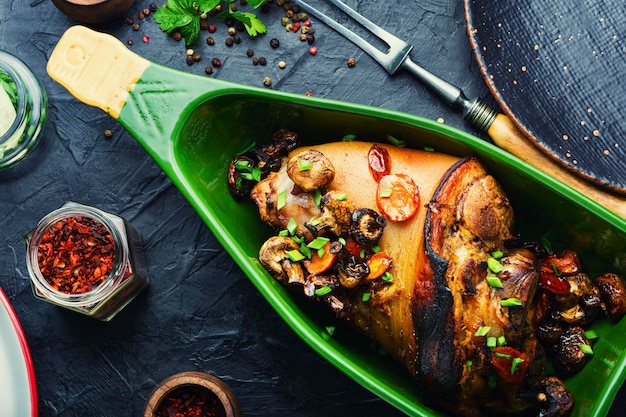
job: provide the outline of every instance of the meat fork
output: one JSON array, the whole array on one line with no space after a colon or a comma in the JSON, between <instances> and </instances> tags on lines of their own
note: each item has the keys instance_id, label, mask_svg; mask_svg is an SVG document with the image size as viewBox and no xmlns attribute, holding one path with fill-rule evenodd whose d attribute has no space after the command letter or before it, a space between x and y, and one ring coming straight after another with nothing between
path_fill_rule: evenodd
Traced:
<instances>
[{"instance_id":1,"label":"meat fork","mask_svg":"<svg viewBox=\"0 0 626 417\"><path fill-rule=\"evenodd\" d=\"M452 107L463 112L464 118L488 134L495 144L518 157L536 168L566 184L601 204L622 217L626 217L626 196L612 194L595 186L579 177L549 157L530 142L516 127L508 116L498 112L478 98L468 99L461 89L431 73L411 60L410 55L412 46L374 23L340 0L325 0L338 8L386 44L389 50L384 52L375 47L359 35L302 0L298 0L298 4L306 11L345 37L359 47L376 61L391 75L404 68L423 83L445 102Z\"/></svg>"}]
</instances>

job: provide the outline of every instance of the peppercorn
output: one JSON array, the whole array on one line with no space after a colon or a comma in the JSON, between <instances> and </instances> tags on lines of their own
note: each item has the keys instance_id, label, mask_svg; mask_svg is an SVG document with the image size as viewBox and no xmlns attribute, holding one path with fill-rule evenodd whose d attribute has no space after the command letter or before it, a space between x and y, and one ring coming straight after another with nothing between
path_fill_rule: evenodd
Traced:
<instances>
[{"instance_id":1,"label":"peppercorn","mask_svg":"<svg viewBox=\"0 0 626 417\"><path fill-rule=\"evenodd\" d=\"M297 14L300 13L300 7L297 5L292 5L292 6L291 10L295 13Z\"/></svg>"},{"instance_id":2,"label":"peppercorn","mask_svg":"<svg viewBox=\"0 0 626 417\"><path fill-rule=\"evenodd\" d=\"M257 57L253 57L252 61L253 65L258 65L259 63L259 58Z\"/></svg>"},{"instance_id":3,"label":"peppercorn","mask_svg":"<svg viewBox=\"0 0 626 417\"><path fill-rule=\"evenodd\" d=\"M222 64L222 62L217 58L213 58L212 61L212 65L217 68L219 68Z\"/></svg>"},{"instance_id":4,"label":"peppercorn","mask_svg":"<svg viewBox=\"0 0 626 417\"><path fill-rule=\"evenodd\" d=\"M155 12L158 8L157 4L155 3L150 3L149 8L152 12Z\"/></svg>"},{"instance_id":5,"label":"peppercorn","mask_svg":"<svg viewBox=\"0 0 626 417\"><path fill-rule=\"evenodd\" d=\"M285 25L285 30L288 31L292 31L293 27L293 24L291 23L289 23Z\"/></svg>"},{"instance_id":6,"label":"peppercorn","mask_svg":"<svg viewBox=\"0 0 626 417\"><path fill-rule=\"evenodd\" d=\"M304 21L308 20L308 14L304 12L300 13L299 16L300 20Z\"/></svg>"},{"instance_id":7,"label":"peppercorn","mask_svg":"<svg viewBox=\"0 0 626 417\"><path fill-rule=\"evenodd\" d=\"M265 66L267 63L267 59L264 57L259 57L259 63L260 65Z\"/></svg>"},{"instance_id":8,"label":"peppercorn","mask_svg":"<svg viewBox=\"0 0 626 417\"><path fill-rule=\"evenodd\" d=\"M248 48L246 52L246 53L248 57L252 57L254 54L254 50L252 48Z\"/></svg>"},{"instance_id":9,"label":"peppercorn","mask_svg":"<svg viewBox=\"0 0 626 417\"><path fill-rule=\"evenodd\" d=\"M232 35L236 34L236 29L232 26L228 28L228 34L232 36Z\"/></svg>"},{"instance_id":10,"label":"peppercorn","mask_svg":"<svg viewBox=\"0 0 626 417\"><path fill-rule=\"evenodd\" d=\"M241 42L241 37L239 35L235 35L234 37L233 35L233 39L232 37L234 43L236 44L240 44Z\"/></svg>"},{"instance_id":11,"label":"peppercorn","mask_svg":"<svg viewBox=\"0 0 626 417\"><path fill-rule=\"evenodd\" d=\"M192 65L194 62L193 56L191 55L187 55L186 57L186 61L187 65Z\"/></svg>"},{"instance_id":12,"label":"peppercorn","mask_svg":"<svg viewBox=\"0 0 626 417\"><path fill-rule=\"evenodd\" d=\"M231 47L232 47L234 42L232 38L228 37L230 38L226 38L225 41L226 46Z\"/></svg>"},{"instance_id":13,"label":"peppercorn","mask_svg":"<svg viewBox=\"0 0 626 417\"><path fill-rule=\"evenodd\" d=\"M186 54L189 56L192 56L194 54L194 50L190 48L186 50Z\"/></svg>"},{"instance_id":14,"label":"peppercorn","mask_svg":"<svg viewBox=\"0 0 626 417\"><path fill-rule=\"evenodd\" d=\"M301 42L302 40L302 42L306 41L307 37L306 34L302 33L299 36Z\"/></svg>"},{"instance_id":15,"label":"peppercorn","mask_svg":"<svg viewBox=\"0 0 626 417\"><path fill-rule=\"evenodd\" d=\"M125 24L129 26L133 25L134 21L135 20L131 17L126 17L125 22Z\"/></svg>"},{"instance_id":16,"label":"peppercorn","mask_svg":"<svg viewBox=\"0 0 626 417\"><path fill-rule=\"evenodd\" d=\"M207 37L206 41L207 45L211 45L209 46L215 45L215 39L212 37Z\"/></svg>"},{"instance_id":17,"label":"peppercorn","mask_svg":"<svg viewBox=\"0 0 626 417\"><path fill-rule=\"evenodd\" d=\"M279 47L280 43L278 39L276 38L272 38L270 41L270 46L275 49Z\"/></svg>"},{"instance_id":18,"label":"peppercorn","mask_svg":"<svg viewBox=\"0 0 626 417\"><path fill-rule=\"evenodd\" d=\"M107 139L112 137L113 135L112 131L108 129L107 128L104 132L104 137L107 138Z\"/></svg>"},{"instance_id":19,"label":"peppercorn","mask_svg":"<svg viewBox=\"0 0 626 417\"><path fill-rule=\"evenodd\" d=\"M176 31L172 33L172 36L175 41L179 41L183 38L181 33L178 31Z\"/></svg>"},{"instance_id":20,"label":"peppercorn","mask_svg":"<svg viewBox=\"0 0 626 417\"><path fill-rule=\"evenodd\" d=\"M293 11L291 10L287 10L286 12L286 16L291 19L294 15Z\"/></svg>"},{"instance_id":21,"label":"peppercorn","mask_svg":"<svg viewBox=\"0 0 626 417\"><path fill-rule=\"evenodd\" d=\"M317 49L316 47L312 47L309 49L309 53L312 55L316 55L317 53Z\"/></svg>"},{"instance_id":22,"label":"peppercorn","mask_svg":"<svg viewBox=\"0 0 626 417\"><path fill-rule=\"evenodd\" d=\"M206 68L205 66L205 72L207 75L211 75L213 72L213 68L211 66L207 66Z\"/></svg>"},{"instance_id":23,"label":"peppercorn","mask_svg":"<svg viewBox=\"0 0 626 417\"><path fill-rule=\"evenodd\" d=\"M210 25L208 26L208 30L211 34L212 33L216 32L217 28L217 26L215 25Z\"/></svg>"},{"instance_id":24,"label":"peppercorn","mask_svg":"<svg viewBox=\"0 0 626 417\"><path fill-rule=\"evenodd\" d=\"M289 18L285 16L281 18L281 23L284 27L285 26L289 23Z\"/></svg>"},{"instance_id":25,"label":"peppercorn","mask_svg":"<svg viewBox=\"0 0 626 417\"><path fill-rule=\"evenodd\" d=\"M127 40L127 44L129 45L133 45L133 41L132 38L129 37Z\"/></svg>"},{"instance_id":26,"label":"peppercorn","mask_svg":"<svg viewBox=\"0 0 626 417\"><path fill-rule=\"evenodd\" d=\"M306 35L306 39L308 43L308 44L312 45L315 41L315 36L313 34L309 33Z\"/></svg>"},{"instance_id":27,"label":"peppercorn","mask_svg":"<svg viewBox=\"0 0 626 417\"><path fill-rule=\"evenodd\" d=\"M143 11L144 16L149 16L151 14L151 10L148 8L144 8Z\"/></svg>"},{"instance_id":28,"label":"peppercorn","mask_svg":"<svg viewBox=\"0 0 626 417\"><path fill-rule=\"evenodd\" d=\"M208 30L210 25L209 26L209 22L206 20L200 20L200 29L203 30Z\"/></svg>"},{"instance_id":29,"label":"peppercorn","mask_svg":"<svg viewBox=\"0 0 626 417\"><path fill-rule=\"evenodd\" d=\"M138 17L141 21L142 20L145 18L145 13L144 15L143 11L139 11L138 13Z\"/></svg>"},{"instance_id":30,"label":"peppercorn","mask_svg":"<svg viewBox=\"0 0 626 417\"><path fill-rule=\"evenodd\" d=\"M278 63L278 67L281 69L287 68L286 67L286 63L285 61L281 61Z\"/></svg>"},{"instance_id":31,"label":"peppercorn","mask_svg":"<svg viewBox=\"0 0 626 417\"><path fill-rule=\"evenodd\" d=\"M264 77L263 80L263 85L266 87L270 87L272 83L272 82L271 78L267 77Z\"/></svg>"},{"instance_id":32,"label":"peppercorn","mask_svg":"<svg viewBox=\"0 0 626 417\"><path fill-rule=\"evenodd\" d=\"M352 57L347 60L347 66L351 68L355 66L356 63L355 58Z\"/></svg>"},{"instance_id":33,"label":"peppercorn","mask_svg":"<svg viewBox=\"0 0 626 417\"><path fill-rule=\"evenodd\" d=\"M192 57L193 57L194 62L199 62L201 59L201 54L197 53L194 53Z\"/></svg>"},{"instance_id":34,"label":"peppercorn","mask_svg":"<svg viewBox=\"0 0 626 417\"><path fill-rule=\"evenodd\" d=\"M238 32L242 32L245 31L245 25L241 22L237 21L235 24L235 28Z\"/></svg>"},{"instance_id":35,"label":"peppercorn","mask_svg":"<svg viewBox=\"0 0 626 417\"><path fill-rule=\"evenodd\" d=\"M140 29L140 25L138 23L134 23L132 26L132 30L134 31L138 31Z\"/></svg>"}]
</instances>

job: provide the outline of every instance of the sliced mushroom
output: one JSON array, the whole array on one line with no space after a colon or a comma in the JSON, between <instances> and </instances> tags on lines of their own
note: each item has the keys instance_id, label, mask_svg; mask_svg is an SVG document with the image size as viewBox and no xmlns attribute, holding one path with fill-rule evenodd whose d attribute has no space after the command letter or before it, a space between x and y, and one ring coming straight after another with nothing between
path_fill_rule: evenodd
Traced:
<instances>
[{"instance_id":1,"label":"sliced mushroom","mask_svg":"<svg viewBox=\"0 0 626 417\"><path fill-rule=\"evenodd\" d=\"M346 288L354 288L362 282L366 278L369 273L369 268L367 264L363 262L358 262L355 257L351 253L344 251L338 262L338 269L340 284Z\"/></svg>"},{"instance_id":2,"label":"sliced mushroom","mask_svg":"<svg viewBox=\"0 0 626 417\"><path fill-rule=\"evenodd\" d=\"M574 406L574 399L570 391L568 390L560 379L554 376L549 376L540 379L539 383L536 386L539 392L536 399L540 405L540 409L536 417L566 417L570 415Z\"/></svg>"},{"instance_id":3,"label":"sliced mushroom","mask_svg":"<svg viewBox=\"0 0 626 417\"><path fill-rule=\"evenodd\" d=\"M287 254L291 250L299 250L299 245L292 239L288 237L278 236L273 236L266 241L262 246L259 253L259 260L268 271L276 278L280 281L285 281L290 284L294 283L305 284L304 272L300 264L291 260Z\"/></svg>"},{"instance_id":4,"label":"sliced mushroom","mask_svg":"<svg viewBox=\"0 0 626 417\"><path fill-rule=\"evenodd\" d=\"M353 210L353 206L349 201L345 199L343 194L336 191L330 191L323 195L320 204L321 214L306 225L309 230L320 232L325 229L328 230L336 236L342 236L347 234L349 230L351 222L351 215Z\"/></svg>"},{"instance_id":5,"label":"sliced mushroom","mask_svg":"<svg viewBox=\"0 0 626 417\"><path fill-rule=\"evenodd\" d=\"M576 273L576 274L565 277L569 284L569 294L561 296L556 296L558 313L561 320L567 324L585 326L594 321L601 314L602 303L598 289L585 273Z\"/></svg>"},{"instance_id":6,"label":"sliced mushroom","mask_svg":"<svg viewBox=\"0 0 626 417\"><path fill-rule=\"evenodd\" d=\"M611 273L606 273L596 278L594 284L598 289L600 296L605 307L606 314L613 319L617 319L626 314L626 285L623 278L621 276Z\"/></svg>"},{"instance_id":7,"label":"sliced mushroom","mask_svg":"<svg viewBox=\"0 0 626 417\"><path fill-rule=\"evenodd\" d=\"M350 234L362 247L371 247L377 244L383 233L383 231L387 223L385 217L374 210L366 208L362 208L352 212L350 230Z\"/></svg>"},{"instance_id":8,"label":"sliced mushroom","mask_svg":"<svg viewBox=\"0 0 626 417\"><path fill-rule=\"evenodd\" d=\"M314 150L305 150L291 157L288 162L287 168L287 172L292 181L301 188L304 192L311 192L325 187L333 181L335 173L335 169L331 161L321 152Z\"/></svg>"}]
</instances>

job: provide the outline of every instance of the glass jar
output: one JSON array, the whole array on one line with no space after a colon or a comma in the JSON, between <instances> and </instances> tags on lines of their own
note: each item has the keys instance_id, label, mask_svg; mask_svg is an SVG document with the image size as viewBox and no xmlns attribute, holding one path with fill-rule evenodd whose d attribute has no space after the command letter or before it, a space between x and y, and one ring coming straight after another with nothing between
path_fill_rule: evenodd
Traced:
<instances>
[{"instance_id":1,"label":"glass jar","mask_svg":"<svg viewBox=\"0 0 626 417\"><path fill-rule=\"evenodd\" d=\"M66 204L44 217L26 238L27 267L30 275L34 295L38 298L103 321L109 321L141 292L148 284L148 276L139 233L121 217L90 206L68 201Z\"/></svg>"},{"instance_id":2,"label":"glass jar","mask_svg":"<svg viewBox=\"0 0 626 417\"><path fill-rule=\"evenodd\" d=\"M16 57L4 51L0 51L0 85L2 97L1 103L6 106L8 97L14 97L13 109L0 106L0 118L4 118L3 127L0 131L0 169L8 168L23 159L27 154L39 141L47 115L47 98L45 90L37 76L33 73L25 63Z\"/></svg>"}]
</instances>

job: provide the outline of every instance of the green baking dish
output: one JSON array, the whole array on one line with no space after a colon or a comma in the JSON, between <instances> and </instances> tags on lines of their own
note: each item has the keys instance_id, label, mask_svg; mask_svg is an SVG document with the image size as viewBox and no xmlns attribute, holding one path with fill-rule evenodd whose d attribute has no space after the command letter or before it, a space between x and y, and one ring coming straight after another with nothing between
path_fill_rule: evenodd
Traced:
<instances>
[{"instance_id":1,"label":"green baking dish","mask_svg":"<svg viewBox=\"0 0 626 417\"><path fill-rule=\"evenodd\" d=\"M236 202L230 195L226 179L229 164L233 156L256 144L269 140L276 129L287 128L297 131L305 144L335 141L350 133L360 138L380 141L391 135L407 142L408 146L419 148L429 147L458 156L477 155L504 187L516 211L518 233L527 239L549 238L556 250L572 248L578 251L586 271L593 277L606 271L626 275L626 221L589 199L487 142L449 126L405 113L245 86L180 72L152 63L130 52L115 38L77 26L68 30L55 49L48 65L49 74L83 102L99 107L121 123L160 165L256 287L288 325L319 354L357 382L408 415L430 417L443 415L424 404L404 370L391 359L372 348L357 335L341 328L330 338L324 327L337 324L327 315L287 292L257 261L258 249L272 231L259 221L257 208L250 202ZM577 400L574 417L605 417L626 375L626 321L613 322L603 320L592 327L601 337L594 346L595 356L581 373L564 381Z\"/></svg>"}]
</instances>

